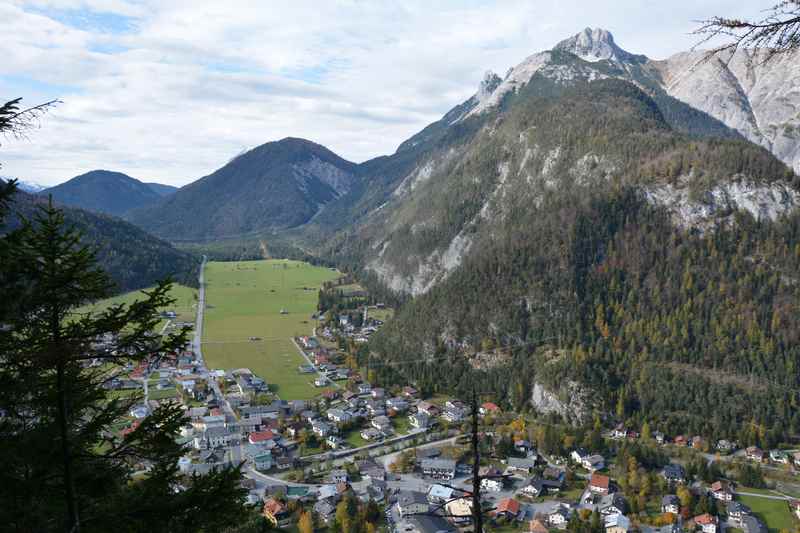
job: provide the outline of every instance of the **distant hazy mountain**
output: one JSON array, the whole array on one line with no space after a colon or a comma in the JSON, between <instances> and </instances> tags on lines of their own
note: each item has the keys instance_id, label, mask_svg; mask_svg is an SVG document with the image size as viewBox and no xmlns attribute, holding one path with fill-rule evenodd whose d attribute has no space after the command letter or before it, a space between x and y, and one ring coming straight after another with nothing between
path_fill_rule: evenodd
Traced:
<instances>
[{"instance_id":1,"label":"distant hazy mountain","mask_svg":"<svg viewBox=\"0 0 800 533\"><path fill-rule=\"evenodd\" d=\"M95 170L71 179L66 182L44 190L40 194L51 194L56 201L63 204L90 210L119 216L132 209L150 205L162 199L163 193L159 192L150 184L146 184L123 173L104 170Z\"/></svg>"},{"instance_id":2,"label":"distant hazy mountain","mask_svg":"<svg viewBox=\"0 0 800 533\"><path fill-rule=\"evenodd\" d=\"M245 236L264 231L296 227L306 222L319 212L325 205L347 193L354 186L356 165L343 159L324 147L309 141L295 138L287 138L280 141L264 144L237 157L217 171L182 188L154 205L130 212L126 218L161 237L178 240L198 240Z\"/></svg>"},{"instance_id":3,"label":"distant hazy mountain","mask_svg":"<svg viewBox=\"0 0 800 533\"><path fill-rule=\"evenodd\" d=\"M166 242L154 237L136 226L112 216L71 207L63 207L66 223L79 229L84 235L84 242L96 246L98 260L101 267L107 271L121 292L152 286L158 280L171 276L175 281L195 286L199 260L190 254L176 249ZM18 220L17 213L32 221L37 213L36 205L47 202L42 195L33 195L18 190L11 205L12 216L7 220L9 230L17 226Z\"/></svg>"},{"instance_id":4,"label":"distant hazy mountain","mask_svg":"<svg viewBox=\"0 0 800 533\"><path fill-rule=\"evenodd\" d=\"M164 184L154 183L144 183L149 187L158 194L162 196L167 196L173 193L178 190L178 187L173 186Z\"/></svg>"}]
</instances>

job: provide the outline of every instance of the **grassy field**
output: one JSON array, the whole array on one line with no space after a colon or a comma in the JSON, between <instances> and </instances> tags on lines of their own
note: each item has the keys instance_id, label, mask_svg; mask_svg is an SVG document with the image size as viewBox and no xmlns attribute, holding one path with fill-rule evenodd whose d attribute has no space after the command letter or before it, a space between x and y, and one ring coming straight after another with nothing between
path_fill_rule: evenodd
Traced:
<instances>
[{"instance_id":1,"label":"grassy field","mask_svg":"<svg viewBox=\"0 0 800 533\"><path fill-rule=\"evenodd\" d=\"M176 321L194 322L195 318L195 309L197 298L197 289L177 284L173 284L170 294L176 301L173 305L163 311L174 311L177 315ZM140 291L132 291L91 304L84 307L79 311L84 312L92 311L97 312L103 311L113 305L123 304L128 305L135 301L144 299L145 295ZM163 326L166 321L162 321L159 327Z\"/></svg>"},{"instance_id":2,"label":"grassy field","mask_svg":"<svg viewBox=\"0 0 800 533\"><path fill-rule=\"evenodd\" d=\"M296 368L305 362L291 341L292 336L311 334L313 327L311 316L316 310L319 288L323 282L337 278L340 274L327 268L313 266L303 262L283 260L236 262L209 262L206 267L206 304L203 333L203 354L210 368L249 368L268 382L282 399L308 399L320 393L313 386L314 374L300 374Z\"/></svg>"},{"instance_id":3,"label":"grassy field","mask_svg":"<svg viewBox=\"0 0 800 533\"><path fill-rule=\"evenodd\" d=\"M788 506L788 502L783 500L777 500L752 496L739 496L738 499L744 504L751 508L753 514L760 518L767 526L771 533L776 533L782 529L793 531L798 523L792 515Z\"/></svg>"}]
</instances>

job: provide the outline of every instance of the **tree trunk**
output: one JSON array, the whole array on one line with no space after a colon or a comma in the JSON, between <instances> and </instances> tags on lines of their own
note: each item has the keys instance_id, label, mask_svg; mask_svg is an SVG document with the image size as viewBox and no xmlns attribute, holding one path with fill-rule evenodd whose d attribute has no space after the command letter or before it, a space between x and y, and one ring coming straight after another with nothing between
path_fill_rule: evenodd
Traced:
<instances>
[{"instance_id":1,"label":"tree trunk","mask_svg":"<svg viewBox=\"0 0 800 533\"><path fill-rule=\"evenodd\" d=\"M72 475L72 465L68 431L67 412L65 385L65 365L63 361L60 361L57 366L58 421L60 430L61 442L62 463L64 474L64 488L67 505L67 531L70 533L78 533L80 530L80 525L74 487L74 481Z\"/></svg>"}]
</instances>

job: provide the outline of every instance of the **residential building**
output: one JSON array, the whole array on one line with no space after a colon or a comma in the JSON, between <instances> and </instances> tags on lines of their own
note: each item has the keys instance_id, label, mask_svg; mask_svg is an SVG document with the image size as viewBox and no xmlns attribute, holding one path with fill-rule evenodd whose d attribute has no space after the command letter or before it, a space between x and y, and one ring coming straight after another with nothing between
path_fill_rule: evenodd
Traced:
<instances>
[{"instance_id":1,"label":"residential building","mask_svg":"<svg viewBox=\"0 0 800 533\"><path fill-rule=\"evenodd\" d=\"M495 514L498 517L504 517L508 520L517 520L520 515L520 503L516 500L512 498L506 498L497 503Z\"/></svg>"},{"instance_id":2,"label":"residential building","mask_svg":"<svg viewBox=\"0 0 800 533\"><path fill-rule=\"evenodd\" d=\"M330 409L327 413L327 418L331 421L338 424L348 423L353 419L352 414L347 411L340 409Z\"/></svg>"},{"instance_id":3,"label":"residential building","mask_svg":"<svg viewBox=\"0 0 800 533\"><path fill-rule=\"evenodd\" d=\"M411 514L427 513L430 508L428 501L425 494L417 491L401 491L397 499L397 507L400 518Z\"/></svg>"},{"instance_id":4,"label":"residential building","mask_svg":"<svg viewBox=\"0 0 800 533\"><path fill-rule=\"evenodd\" d=\"M456 467L456 461L451 459L423 459L420 466L424 474L435 479L447 480L451 480L455 477Z\"/></svg>"},{"instance_id":5,"label":"residential building","mask_svg":"<svg viewBox=\"0 0 800 533\"><path fill-rule=\"evenodd\" d=\"M330 471L330 477L331 483L335 484L342 483L348 483L348 475L346 470L342 469L335 469Z\"/></svg>"},{"instance_id":6,"label":"residential building","mask_svg":"<svg viewBox=\"0 0 800 533\"><path fill-rule=\"evenodd\" d=\"M388 433L392 432L392 426L391 422L389 418L385 416L378 416L373 418L371 422L372 427L384 433Z\"/></svg>"},{"instance_id":7,"label":"residential building","mask_svg":"<svg viewBox=\"0 0 800 533\"><path fill-rule=\"evenodd\" d=\"M435 405L431 403L426 401L421 401L417 406L417 413L423 413L430 417L434 417L439 416L441 410Z\"/></svg>"},{"instance_id":8,"label":"residential building","mask_svg":"<svg viewBox=\"0 0 800 533\"><path fill-rule=\"evenodd\" d=\"M726 512L729 522L736 526L741 528L744 522L744 519L751 514L751 509L742 503L736 501L732 501L727 504Z\"/></svg>"},{"instance_id":9,"label":"residential building","mask_svg":"<svg viewBox=\"0 0 800 533\"><path fill-rule=\"evenodd\" d=\"M437 504L444 503L452 499L454 491L453 488L438 484L432 484L429 488L427 495L429 502L433 504Z\"/></svg>"},{"instance_id":10,"label":"residential building","mask_svg":"<svg viewBox=\"0 0 800 533\"><path fill-rule=\"evenodd\" d=\"M525 458L509 457L507 460L508 471L529 474L532 472L536 465L536 459L529 457Z\"/></svg>"},{"instance_id":11,"label":"residential building","mask_svg":"<svg viewBox=\"0 0 800 533\"><path fill-rule=\"evenodd\" d=\"M729 483L725 481L716 481L711 485L710 490L712 497L720 501L729 502L733 500L733 492L731 488Z\"/></svg>"},{"instance_id":12,"label":"residential building","mask_svg":"<svg viewBox=\"0 0 800 533\"><path fill-rule=\"evenodd\" d=\"M606 533L627 533L631 528L631 522L624 514L614 514L605 517L604 524Z\"/></svg>"},{"instance_id":13,"label":"residential building","mask_svg":"<svg viewBox=\"0 0 800 533\"><path fill-rule=\"evenodd\" d=\"M662 513L667 513L678 514L680 510L680 500L674 495L666 495L662 498L661 509Z\"/></svg>"},{"instance_id":14,"label":"residential building","mask_svg":"<svg viewBox=\"0 0 800 533\"><path fill-rule=\"evenodd\" d=\"M340 437L336 435L328 435L325 442L330 448L335 450L341 448L346 445L346 441Z\"/></svg>"},{"instance_id":15,"label":"residential building","mask_svg":"<svg viewBox=\"0 0 800 533\"><path fill-rule=\"evenodd\" d=\"M605 465L603 455L594 454L586 457L581 461L582 466L588 470L592 472L603 469Z\"/></svg>"},{"instance_id":16,"label":"residential building","mask_svg":"<svg viewBox=\"0 0 800 533\"><path fill-rule=\"evenodd\" d=\"M674 463L669 463L663 468L662 475L668 483L685 483L685 472L682 466L678 464Z\"/></svg>"},{"instance_id":17,"label":"residential building","mask_svg":"<svg viewBox=\"0 0 800 533\"><path fill-rule=\"evenodd\" d=\"M419 429L427 429L430 423L430 417L426 413L422 412L417 413L413 414L408 417L409 423L412 427Z\"/></svg>"},{"instance_id":18,"label":"residential building","mask_svg":"<svg viewBox=\"0 0 800 533\"><path fill-rule=\"evenodd\" d=\"M266 452L261 454L257 455L253 458L255 468L260 471L265 471L271 469L274 463L273 462L272 454L270 452Z\"/></svg>"},{"instance_id":19,"label":"residential building","mask_svg":"<svg viewBox=\"0 0 800 533\"><path fill-rule=\"evenodd\" d=\"M471 522L472 516L472 500L469 498L460 498L446 503L445 508L446 512L452 522L457 525L462 525Z\"/></svg>"},{"instance_id":20,"label":"residential building","mask_svg":"<svg viewBox=\"0 0 800 533\"><path fill-rule=\"evenodd\" d=\"M693 520L696 525L701 528L703 533L717 533L718 523L718 518L707 513L695 517Z\"/></svg>"},{"instance_id":21,"label":"residential building","mask_svg":"<svg viewBox=\"0 0 800 533\"><path fill-rule=\"evenodd\" d=\"M598 494L609 494L610 490L610 478L607 476L595 473L591 477L589 483L589 488L591 492Z\"/></svg>"},{"instance_id":22,"label":"residential building","mask_svg":"<svg viewBox=\"0 0 800 533\"><path fill-rule=\"evenodd\" d=\"M752 461L759 462L763 462L764 456L764 452L759 448L755 446L751 446L746 449L746 458Z\"/></svg>"},{"instance_id":23,"label":"residential building","mask_svg":"<svg viewBox=\"0 0 800 533\"><path fill-rule=\"evenodd\" d=\"M275 527L282 526L289 517L288 509L283 503L278 500L273 498L268 498L265 503L263 510L263 516Z\"/></svg>"},{"instance_id":24,"label":"residential building","mask_svg":"<svg viewBox=\"0 0 800 533\"><path fill-rule=\"evenodd\" d=\"M311 424L312 432L319 437L327 437L331 433L333 429L330 424L322 420L316 419Z\"/></svg>"},{"instance_id":25,"label":"residential building","mask_svg":"<svg viewBox=\"0 0 800 533\"><path fill-rule=\"evenodd\" d=\"M624 514L627 506L624 498L618 493L614 493L610 494L607 494L602 497L598 505L598 510L602 516L607 516L615 514Z\"/></svg>"},{"instance_id":26,"label":"residential building","mask_svg":"<svg viewBox=\"0 0 800 533\"><path fill-rule=\"evenodd\" d=\"M491 414L496 414L500 412L500 408L495 404L491 402L485 402L480 406L479 411L479 415L485 416Z\"/></svg>"},{"instance_id":27,"label":"residential building","mask_svg":"<svg viewBox=\"0 0 800 533\"><path fill-rule=\"evenodd\" d=\"M560 529L564 528L569 521L570 517L570 509L563 505L559 505L548 514L547 519L548 524L552 527Z\"/></svg>"}]
</instances>

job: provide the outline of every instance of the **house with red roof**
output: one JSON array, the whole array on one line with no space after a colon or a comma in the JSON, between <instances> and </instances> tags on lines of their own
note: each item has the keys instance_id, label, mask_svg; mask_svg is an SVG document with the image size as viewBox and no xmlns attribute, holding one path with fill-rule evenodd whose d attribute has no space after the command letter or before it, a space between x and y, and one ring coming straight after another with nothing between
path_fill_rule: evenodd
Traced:
<instances>
[{"instance_id":1,"label":"house with red roof","mask_svg":"<svg viewBox=\"0 0 800 533\"><path fill-rule=\"evenodd\" d=\"M590 491L594 493L601 494L609 494L610 490L610 478L607 476L595 473L593 473L590 479L589 486Z\"/></svg>"},{"instance_id":2,"label":"house with red roof","mask_svg":"<svg viewBox=\"0 0 800 533\"><path fill-rule=\"evenodd\" d=\"M249 444L257 444L264 443L275 438L274 433L270 430L265 430L251 433L248 438Z\"/></svg>"},{"instance_id":3,"label":"house with red roof","mask_svg":"<svg viewBox=\"0 0 800 533\"><path fill-rule=\"evenodd\" d=\"M706 513L693 518L695 525L699 526L704 533L717 533L718 523L718 518L707 513Z\"/></svg>"},{"instance_id":4,"label":"house with red roof","mask_svg":"<svg viewBox=\"0 0 800 533\"><path fill-rule=\"evenodd\" d=\"M500 501L497 505L495 512L495 516L499 517L502 516L509 520L516 520L520 513L520 503L516 500L512 498L507 498Z\"/></svg>"},{"instance_id":5,"label":"house with red roof","mask_svg":"<svg viewBox=\"0 0 800 533\"><path fill-rule=\"evenodd\" d=\"M479 413L484 416L490 414L496 414L500 412L500 408L494 403L490 402L484 402L479 409Z\"/></svg>"}]
</instances>

